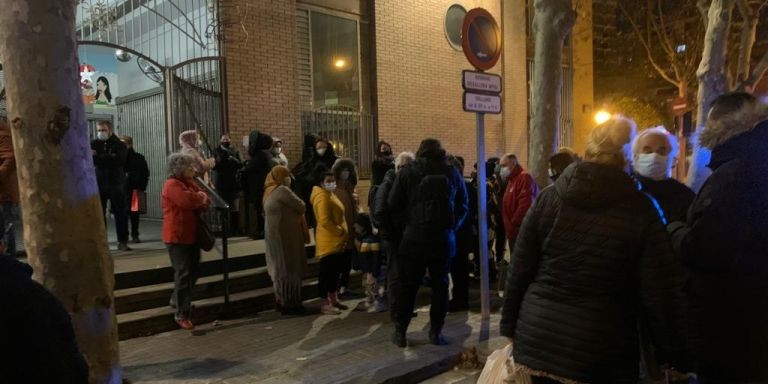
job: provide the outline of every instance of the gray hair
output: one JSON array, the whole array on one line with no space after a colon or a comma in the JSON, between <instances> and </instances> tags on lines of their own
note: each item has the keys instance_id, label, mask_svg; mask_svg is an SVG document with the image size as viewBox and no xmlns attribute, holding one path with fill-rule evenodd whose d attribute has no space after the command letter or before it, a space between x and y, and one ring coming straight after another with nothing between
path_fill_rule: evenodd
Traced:
<instances>
[{"instance_id":1,"label":"gray hair","mask_svg":"<svg viewBox=\"0 0 768 384\"><path fill-rule=\"evenodd\" d=\"M670 159L674 159L678 157L679 146L677 137L669 132L664 126L657 126L640 131L633 141L632 146L633 156L638 156L642 148L639 147L639 143L642 138L646 136L653 135L661 136L666 138L670 146L670 153L669 155Z\"/></svg>"},{"instance_id":2,"label":"gray hair","mask_svg":"<svg viewBox=\"0 0 768 384\"><path fill-rule=\"evenodd\" d=\"M196 162L195 157L182 153L174 153L169 155L167 161L167 168L169 176L179 177L183 176L184 170L188 167L193 166Z\"/></svg>"},{"instance_id":3,"label":"gray hair","mask_svg":"<svg viewBox=\"0 0 768 384\"><path fill-rule=\"evenodd\" d=\"M399 154L398 154L394 161L395 167L396 172L400 170L401 167L407 164L411 163L415 161L415 155L411 152L403 152Z\"/></svg>"}]
</instances>

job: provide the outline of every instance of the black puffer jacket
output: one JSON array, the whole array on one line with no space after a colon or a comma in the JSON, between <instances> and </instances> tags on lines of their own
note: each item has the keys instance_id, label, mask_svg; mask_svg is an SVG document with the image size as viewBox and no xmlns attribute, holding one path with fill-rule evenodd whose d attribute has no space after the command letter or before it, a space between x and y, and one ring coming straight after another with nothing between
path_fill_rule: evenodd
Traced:
<instances>
[{"instance_id":1,"label":"black puffer jacket","mask_svg":"<svg viewBox=\"0 0 768 384\"><path fill-rule=\"evenodd\" d=\"M682 268L675 258L668 238L657 212L648 198L638 190L628 175L616 168L592 163L583 163L568 168L555 184L543 191L523 222L509 268L501 326L502 335L514 338L514 357L517 363L539 372L580 382L613 384L637 382L639 356L637 321L647 321L660 362L670 362L683 367L682 322Z\"/></svg>"},{"instance_id":2,"label":"black puffer jacket","mask_svg":"<svg viewBox=\"0 0 768 384\"><path fill-rule=\"evenodd\" d=\"M245 168L246 178L246 192L249 196L252 203L260 205L261 203L266 176L272 168L272 164L271 160L272 156L270 150L273 144L273 140L270 136L255 130L249 134L249 140L248 153L250 158Z\"/></svg>"},{"instance_id":3,"label":"black puffer jacket","mask_svg":"<svg viewBox=\"0 0 768 384\"><path fill-rule=\"evenodd\" d=\"M689 294L693 309L694 330L699 336L694 346L701 364L700 374L702 378L717 379L727 382L768 382L768 175L768 122L763 122L753 130L730 139L713 150L710 166L713 172L702 188L692 207L686 224L674 223L670 225L674 245L687 267L690 277Z\"/></svg>"},{"instance_id":4,"label":"black puffer jacket","mask_svg":"<svg viewBox=\"0 0 768 384\"><path fill-rule=\"evenodd\" d=\"M380 235L383 239L392 241L398 244L402 237L403 229L407 222L407 211L404 209L393 209L388 204L388 198L396 177L396 173L393 168L392 170L387 171L380 185L376 188L373 202L372 213L373 223L379 230Z\"/></svg>"},{"instance_id":5,"label":"black puffer jacket","mask_svg":"<svg viewBox=\"0 0 768 384\"><path fill-rule=\"evenodd\" d=\"M683 221L686 219L687 213L696 196L692 190L683 184L674 179L655 180L641 176L636 174L635 176L641 186L641 190L656 199L668 222Z\"/></svg>"}]
</instances>

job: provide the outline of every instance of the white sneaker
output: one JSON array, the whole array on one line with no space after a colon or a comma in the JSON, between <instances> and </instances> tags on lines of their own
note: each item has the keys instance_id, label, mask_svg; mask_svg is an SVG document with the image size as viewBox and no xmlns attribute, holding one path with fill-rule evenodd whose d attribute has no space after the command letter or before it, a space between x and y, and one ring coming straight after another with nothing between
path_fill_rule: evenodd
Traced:
<instances>
[{"instance_id":1,"label":"white sneaker","mask_svg":"<svg viewBox=\"0 0 768 384\"><path fill-rule=\"evenodd\" d=\"M371 305L369 306L367 312L370 313L379 313L384 312L388 310L388 305L381 301L376 301Z\"/></svg>"},{"instance_id":2,"label":"white sneaker","mask_svg":"<svg viewBox=\"0 0 768 384\"><path fill-rule=\"evenodd\" d=\"M328 304L323 304L321 307L321 311L323 314L330 315L340 315L341 311L332 305Z\"/></svg>"}]
</instances>

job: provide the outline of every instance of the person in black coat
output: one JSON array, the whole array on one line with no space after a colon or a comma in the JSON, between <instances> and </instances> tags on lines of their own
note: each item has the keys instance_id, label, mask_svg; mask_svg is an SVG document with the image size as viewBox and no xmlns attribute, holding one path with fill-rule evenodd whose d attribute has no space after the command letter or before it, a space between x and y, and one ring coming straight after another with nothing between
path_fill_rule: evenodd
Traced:
<instances>
[{"instance_id":1,"label":"person in black coat","mask_svg":"<svg viewBox=\"0 0 768 384\"><path fill-rule=\"evenodd\" d=\"M215 165L213 169L213 182L217 192L230 206L231 210L230 230L234 232L238 232L237 224L239 220L237 213L234 209L235 202L239 191L239 187L237 177L238 173L243 166L243 163L239 152L231 146L231 140L229 134L223 134L220 139L220 146L214 150Z\"/></svg>"},{"instance_id":2,"label":"person in black coat","mask_svg":"<svg viewBox=\"0 0 768 384\"><path fill-rule=\"evenodd\" d=\"M395 329L392 339L393 343L402 348L407 345L406 334L412 315L415 303L415 297L425 275L425 270L429 271L432 290L432 303L430 311L430 325L429 338L431 343L437 345L447 344L441 334L448 305L448 277L451 259L456 255L455 231L462 226L467 214L468 206L467 194L464 180L457 170L448 163L445 150L437 139L426 139L421 142L415 163L398 174L388 197L388 205L397 210L405 209L409 214L402 241L398 250L404 276L398 300Z\"/></svg>"},{"instance_id":3,"label":"person in black coat","mask_svg":"<svg viewBox=\"0 0 768 384\"><path fill-rule=\"evenodd\" d=\"M588 143L586 162L569 166L554 185L544 189L524 219L508 271L500 329L502 335L514 340L514 360L524 371L534 375L534 384L543 378L599 384L636 384L638 380L639 348L638 324L641 319L648 324L659 361L687 371L689 363L685 349L684 311L682 291L682 267L675 256L660 217L648 197L638 190L628 174L629 144L633 129L629 122L617 118L595 128Z\"/></svg>"},{"instance_id":4,"label":"person in black coat","mask_svg":"<svg viewBox=\"0 0 768 384\"><path fill-rule=\"evenodd\" d=\"M414 154L410 152L404 152L399 154L395 160L395 169L387 171L381 183L371 191L375 193L372 206L369 207L374 226L378 229L382 244L382 251L387 261L387 296L390 309L390 315L393 321L397 312L397 298L400 293L401 281L403 276L402 263L399 259L397 251L403 234L403 229L407 221L407 211L402 207L398 209L388 206L388 198L396 177L396 173L408 167L415 161Z\"/></svg>"},{"instance_id":5,"label":"person in black coat","mask_svg":"<svg viewBox=\"0 0 768 384\"><path fill-rule=\"evenodd\" d=\"M390 144L384 141L379 141L377 151L374 157L371 167L372 176L371 181L372 186L380 185L383 180L385 174L390 170L395 169L393 152Z\"/></svg>"},{"instance_id":6,"label":"person in black coat","mask_svg":"<svg viewBox=\"0 0 768 384\"><path fill-rule=\"evenodd\" d=\"M129 136L123 136L119 139L127 146L127 154L125 168L127 179L126 190L128 206L130 207L132 203L133 191L138 190L144 192L146 198L146 190L148 185L150 174L148 165L144 156L135 151L133 147L133 139ZM133 243L140 243L139 225L140 223L140 211L133 212L129 207L129 214L131 229L131 236Z\"/></svg>"},{"instance_id":7,"label":"person in black coat","mask_svg":"<svg viewBox=\"0 0 768 384\"><path fill-rule=\"evenodd\" d=\"M689 294L696 337L694 348L700 364L699 376L701 384L726 383L768 383L768 260L768 156L768 110L751 95L743 93L725 94L714 101L707 125L700 136L700 145L712 150L709 168L713 171L696 198L685 223L670 223L669 228L675 249L681 257L689 273Z\"/></svg>"},{"instance_id":8,"label":"person in black coat","mask_svg":"<svg viewBox=\"0 0 768 384\"><path fill-rule=\"evenodd\" d=\"M70 317L60 301L41 285L31 279L32 268L10 256L0 256L0 341L0 351L3 357L0 361L0 383L60 383L87 384L89 374L87 365L79 350ZM0 255L3 254L4 243L0 242Z\"/></svg>"},{"instance_id":9,"label":"person in black coat","mask_svg":"<svg viewBox=\"0 0 768 384\"><path fill-rule=\"evenodd\" d=\"M114 135L111 122L107 121L100 121L97 127L97 137L91 144L93 158L100 195L105 224L106 226L107 203L109 202L115 218L115 224L118 242L118 250L127 251L132 249L127 245L128 239L128 212L126 190L126 179L125 166L127 155L127 147Z\"/></svg>"},{"instance_id":10,"label":"person in black coat","mask_svg":"<svg viewBox=\"0 0 768 384\"><path fill-rule=\"evenodd\" d=\"M248 151L249 159L244 168L246 198L249 204L255 208L257 227L255 231L251 228L249 223L249 231L252 237L259 238L263 238L264 228L264 213L262 200L266 177L273 165L271 150L273 143L271 136L262 133L257 130L253 130L249 135Z\"/></svg>"},{"instance_id":11,"label":"person in black coat","mask_svg":"<svg viewBox=\"0 0 768 384\"><path fill-rule=\"evenodd\" d=\"M467 311L469 308L469 280L470 266L469 253L479 254L479 247L477 226L478 220L477 203L477 191L470 181L465 181L465 186L467 191L468 205L468 214L462 225L456 232L457 251L456 256L452 259L450 272L453 283L452 294L448 309L449 312L456 312ZM465 163L463 157L457 156L452 159L452 163L457 169L463 176Z\"/></svg>"},{"instance_id":12,"label":"person in black coat","mask_svg":"<svg viewBox=\"0 0 768 384\"><path fill-rule=\"evenodd\" d=\"M658 202L659 206L668 222L685 220L689 208L695 197L695 193L689 188L671 177L671 170L677 156L678 148L676 138L663 127L656 127L643 130L635 139L633 143L633 166L636 179L639 183L642 191L650 195Z\"/></svg>"},{"instance_id":13,"label":"person in black coat","mask_svg":"<svg viewBox=\"0 0 768 384\"><path fill-rule=\"evenodd\" d=\"M307 208L306 214L308 226L312 228L316 226L316 222L310 199L312 188L324 177L319 170L324 169L331 169L338 158L335 153L334 147L329 140L311 135L307 135L304 142L316 138L310 158L297 165L292 172L295 176L294 186L294 190L299 197L304 201Z\"/></svg>"}]
</instances>

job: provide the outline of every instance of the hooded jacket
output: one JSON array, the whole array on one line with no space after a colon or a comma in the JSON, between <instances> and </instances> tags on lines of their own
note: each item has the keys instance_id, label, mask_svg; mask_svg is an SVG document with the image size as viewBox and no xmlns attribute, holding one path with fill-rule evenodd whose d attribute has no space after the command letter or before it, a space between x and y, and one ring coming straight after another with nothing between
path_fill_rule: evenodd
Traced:
<instances>
[{"instance_id":1,"label":"hooded jacket","mask_svg":"<svg viewBox=\"0 0 768 384\"><path fill-rule=\"evenodd\" d=\"M673 223L669 226L675 248L685 263L690 277L689 294L693 310L694 331L698 334L694 347L702 367L698 372L702 377L730 382L768 382L768 263L768 157L768 120L736 136L728 129L709 131L707 145L714 144L710 166L713 172L702 188L691 208L686 223Z\"/></svg>"},{"instance_id":2,"label":"hooded jacket","mask_svg":"<svg viewBox=\"0 0 768 384\"><path fill-rule=\"evenodd\" d=\"M271 161L272 156L270 152L273 143L273 139L269 135L261 133L254 129L249 135L249 139L248 152L250 159L247 164L245 171L247 173L246 186L246 192L249 194L251 201L257 204L261 204L264 186L266 177L273 165Z\"/></svg>"},{"instance_id":3,"label":"hooded jacket","mask_svg":"<svg viewBox=\"0 0 768 384\"><path fill-rule=\"evenodd\" d=\"M0 122L0 202L19 203L19 191L16 166L15 158L11 133L8 125Z\"/></svg>"},{"instance_id":4,"label":"hooded jacket","mask_svg":"<svg viewBox=\"0 0 768 384\"><path fill-rule=\"evenodd\" d=\"M582 163L568 168L552 187L545 188L524 219L508 271L500 333L515 340L514 357L516 362L535 374L580 382L598 384L637 383L639 355L638 338L638 321L647 322L660 363L668 362L683 370L687 369L683 347L682 267L673 254L670 242L657 212L648 198L638 190L629 176L617 168L593 163Z\"/></svg>"},{"instance_id":5,"label":"hooded jacket","mask_svg":"<svg viewBox=\"0 0 768 384\"><path fill-rule=\"evenodd\" d=\"M356 189L357 181L357 176L354 163L351 159L341 158L333 166L332 171L336 179L337 187L334 193L344 206L345 212L345 218L348 228L354 228L355 217L359 209L359 203ZM350 230L348 234L348 241L345 249L355 249L355 232ZM350 170L349 178L346 180L341 180L341 172L344 170Z\"/></svg>"},{"instance_id":6,"label":"hooded jacket","mask_svg":"<svg viewBox=\"0 0 768 384\"><path fill-rule=\"evenodd\" d=\"M506 232L506 238L512 240L516 239L524 217L538 194L538 187L533 179L520 165L516 165L512 170L506 181L503 196L502 210L503 214L504 228Z\"/></svg>"},{"instance_id":7,"label":"hooded jacket","mask_svg":"<svg viewBox=\"0 0 768 384\"><path fill-rule=\"evenodd\" d=\"M198 133L194 130L189 130L181 133L179 137L179 143L181 146L181 153L194 157L196 161L196 170L197 176L201 177L215 166L215 160L211 159L205 160L197 148Z\"/></svg>"},{"instance_id":8,"label":"hooded jacket","mask_svg":"<svg viewBox=\"0 0 768 384\"><path fill-rule=\"evenodd\" d=\"M349 230L346 222L344 205L334 194L318 186L314 186L312 191L311 198L311 203L317 219L317 224L315 238L316 245L315 250L317 259L330 255L344 252L349 238Z\"/></svg>"}]
</instances>

